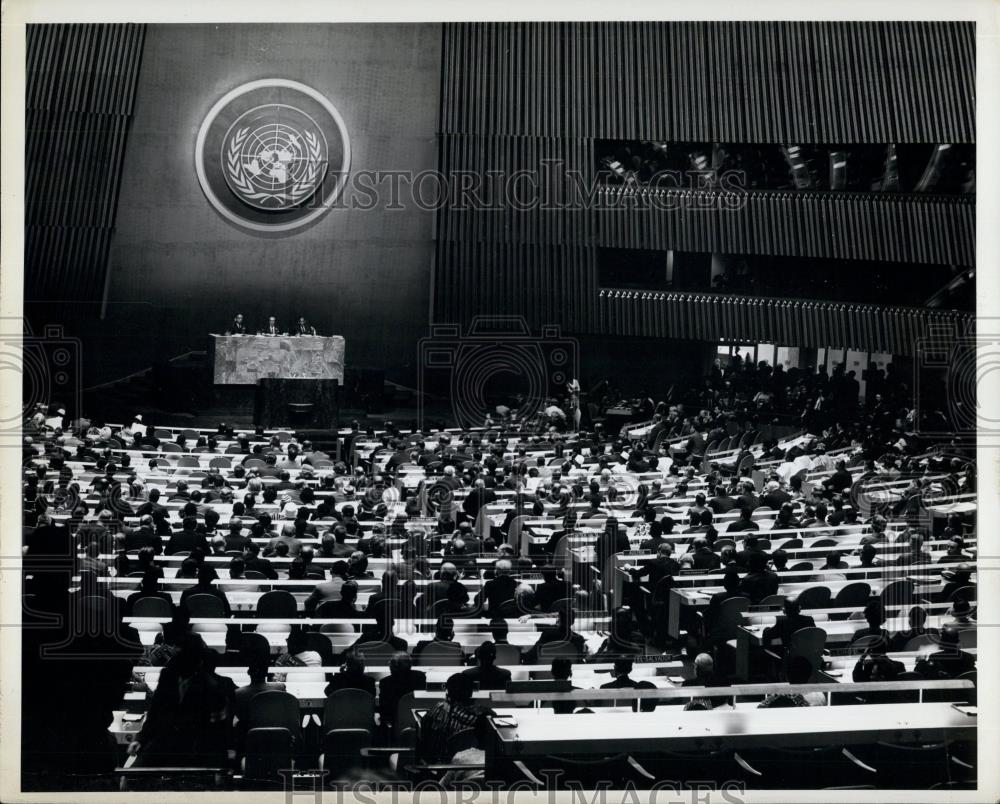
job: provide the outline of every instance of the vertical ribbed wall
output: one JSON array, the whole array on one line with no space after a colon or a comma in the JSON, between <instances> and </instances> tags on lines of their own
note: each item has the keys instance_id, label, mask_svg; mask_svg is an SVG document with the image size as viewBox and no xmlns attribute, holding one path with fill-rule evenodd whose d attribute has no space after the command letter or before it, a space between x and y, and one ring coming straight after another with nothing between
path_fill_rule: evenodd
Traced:
<instances>
[{"instance_id":1,"label":"vertical ribbed wall","mask_svg":"<svg viewBox=\"0 0 1000 804\"><path fill-rule=\"evenodd\" d=\"M712 193L680 193L670 209L657 208L638 197L600 209L571 204L574 180L586 195L596 175L595 139L755 143L971 143L975 141L975 26L971 23L626 22L620 23L560 23L461 23L445 25L439 148L441 170L457 185L460 172L482 177L494 170L508 176L520 171L539 175L539 195L556 203L519 209L505 197L485 210L452 203L439 214L434 310L435 320L462 323L481 313L523 313L534 326L556 323L581 334L609 332L598 296L596 249L603 246L964 265L975 263L975 206L973 198L911 194L751 192L737 199ZM545 163L576 173L576 180L558 177Z\"/></svg>"},{"instance_id":2,"label":"vertical ribbed wall","mask_svg":"<svg viewBox=\"0 0 1000 804\"><path fill-rule=\"evenodd\" d=\"M29 25L27 31L25 239L25 299L100 301L103 292L108 252L114 228L122 163L142 54L144 25Z\"/></svg>"},{"instance_id":3,"label":"vertical ribbed wall","mask_svg":"<svg viewBox=\"0 0 1000 804\"><path fill-rule=\"evenodd\" d=\"M677 141L790 143L915 142L974 142L975 25L970 22L762 22L493 23L447 23L444 35L444 87L441 117L441 133L507 134L568 137L652 138Z\"/></svg>"}]
</instances>

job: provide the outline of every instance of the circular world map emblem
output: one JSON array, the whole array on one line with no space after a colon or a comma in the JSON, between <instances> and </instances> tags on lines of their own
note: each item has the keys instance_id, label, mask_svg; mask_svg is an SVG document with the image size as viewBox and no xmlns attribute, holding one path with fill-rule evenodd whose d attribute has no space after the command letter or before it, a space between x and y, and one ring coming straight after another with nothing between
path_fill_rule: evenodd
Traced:
<instances>
[{"instance_id":1,"label":"circular world map emblem","mask_svg":"<svg viewBox=\"0 0 1000 804\"><path fill-rule=\"evenodd\" d=\"M285 79L264 79L243 84L227 93L213 106L200 127L196 145L196 169L201 187L212 206L229 221L251 230L281 233L307 226L325 213L341 194L350 167L350 148L346 127L337 109L325 96L305 84Z\"/></svg>"}]
</instances>

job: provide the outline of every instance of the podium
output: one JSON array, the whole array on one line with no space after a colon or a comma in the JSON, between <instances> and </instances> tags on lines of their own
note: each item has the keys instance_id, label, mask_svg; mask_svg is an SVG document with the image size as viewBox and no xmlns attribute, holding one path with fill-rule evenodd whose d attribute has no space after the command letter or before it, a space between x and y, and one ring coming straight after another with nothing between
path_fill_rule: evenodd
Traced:
<instances>
[{"instance_id":1,"label":"podium","mask_svg":"<svg viewBox=\"0 0 1000 804\"><path fill-rule=\"evenodd\" d=\"M334 429L338 427L339 391L344 379L345 339L340 336L314 336L212 335L210 349L212 357L214 385L226 387L243 398L252 392L254 424L268 428L277 427Z\"/></svg>"},{"instance_id":2,"label":"podium","mask_svg":"<svg viewBox=\"0 0 1000 804\"><path fill-rule=\"evenodd\" d=\"M253 385L264 378L315 380L336 380L342 384L344 380L345 339L341 336L280 336L246 335L228 336L212 335L211 345L214 373L214 383L218 385Z\"/></svg>"}]
</instances>

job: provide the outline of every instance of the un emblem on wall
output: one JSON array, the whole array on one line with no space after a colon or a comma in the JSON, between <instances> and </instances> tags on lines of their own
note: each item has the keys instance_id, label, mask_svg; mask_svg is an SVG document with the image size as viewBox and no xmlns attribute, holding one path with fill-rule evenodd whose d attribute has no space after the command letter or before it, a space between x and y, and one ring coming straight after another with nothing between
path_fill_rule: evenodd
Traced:
<instances>
[{"instance_id":1,"label":"un emblem on wall","mask_svg":"<svg viewBox=\"0 0 1000 804\"><path fill-rule=\"evenodd\" d=\"M350 166L350 148L346 127L338 111L326 97L305 84L283 79L267 79L248 83L229 92L214 105L201 126L196 145L196 169L202 189L212 206L231 222L255 231L283 233L305 226L325 213L343 190Z\"/></svg>"}]
</instances>

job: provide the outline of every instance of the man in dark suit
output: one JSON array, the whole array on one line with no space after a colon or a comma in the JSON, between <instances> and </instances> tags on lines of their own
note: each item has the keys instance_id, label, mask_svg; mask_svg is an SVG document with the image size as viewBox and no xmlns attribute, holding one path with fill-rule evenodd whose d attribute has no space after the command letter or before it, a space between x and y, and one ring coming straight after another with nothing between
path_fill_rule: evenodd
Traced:
<instances>
[{"instance_id":1,"label":"man in dark suit","mask_svg":"<svg viewBox=\"0 0 1000 804\"><path fill-rule=\"evenodd\" d=\"M960 563L951 570L943 570L941 574L946 582L941 589L936 595L936 602L949 602L953 594L959 590L969 586L974 586L971 580L972 569L972 565L968 563Z\"/></svg>"},{"instance_id":2,"label":"man in dark suit","mask_svg":"<svg viewBox=\"0 0 1000 804\"><path fill-rule=\"evenodd\" d=\"M140 517L139 527L128 531L125 536L124 545L126 551L139 550L145 547L151 547L157 555L163 552L162 538L155 531L152 516L148 514Z\"/></svg>"},{"instance_id":3,"label":"man in dark suit","mask_svg":"<svg viewBox=\"0 0 1000 804\"><path fill-rule=\"evenodd\" d=\"M946 553L938 559L937 563L942 564L956 564L968 562L972 560L971 556L964 552L965 547L964 542L960 537L952 536Z\"/></svg>"},{"instance_id":4,"label":"man in dark suit","mask_svg":"<svg viewBox=\"0 0 1000 804\"><path fill-rule=\"evenodd\" d=\"M282 334L274 316L270 316L267 325L262 334L274 336Z\"/></svg>"},{"instance_id":5,"label":"man in dark suit","mask_svg":"<svg viewBox=\"0 0 1000 804\"><path fill-rule=\"evenodd\" d=\"M642 578L648 576L650 586L655 589L664 578L672 578L680 572L680 565L672 556L673 546L671 542L664 541L658 546L656 558L628 569L634 581L638 581Z\"/></svg>"},{"instance_id":6,"label":"man in dark suit","mask_svg":"<svg viewBox=\"0 0 1000 804\"><path fill-rule=\"evenodd\" d=\"M421 654L429 645L444 645L457 647L461 649L461 644L454 640L454 625L451 617L440 617L436 625L434 638L431 640L422 640L414 647L413 654L414 658L419 660Z\"/></svg>"},{"instance_id":7,"label":"man in dark suit","mask_svg":"<svg viewBox=\"0 0 1000 804\"><path fill-rule=\"evenodd\" d=\"M167 515L168 509L159 503L160 495L160 491L157 487L149 491L147 501L140 506L136 511L136 515L140 517L147 515L154 515L157 510Z\"/></svg>"},{"instance_id":8,"label":"man in dark suit","mask_svg":"<svg viewBox=\"0 0 1000 804\"><path fill-rule=\"evenodd\" d=\"M750 481L745 481L741 487L742 494L736 499L737 506L743 509L747 509L751 512L760 506L760 498L757 496L754 483Z\"/></svg>"},{"instance_id":9,"label":"man in dark suit","mask_svg":"<svg viewBox=\"0 0 1000 804\"><path fill-rule=\"evenodd\" d=\"M749 571L742 580L741 587L753 604L758 603L766 597L777 594L779 586L779 578L776 572L768 570L767 565L768 558L766 553L762 552L749 553L748 563Z\"/></svg>"},{"instance_id":10,"label":"man in dark suit","mask_svg":"<svg viewBox=\"0 0 1000 804\"><path fill-rule=\"evenodd\" d=\"M752 519L752 510L748 508L741 508L739 518L735 521L727 525L726 532L729 533L747 531L755 531L759 530L759 526Z\"/></svg>"},{"instance_id":11,"label":"man in dark suit","mask_svg":"<svg viewBox=\"0 0 1000 804\"><path fill-rule=\"evenodd\" d=\"M412 659L409 654L404 651L400 651L393 656L389 663L390 673L379 681L379 705L380 721L382 725L391 729L395 721L399 700L405 695L418 690L426 689L426 676L424 672L412 669Z\"/></svg>"},{"instance_id":12,"label":"man in dark suit","mask_svg":"<svg viewBox=\"0 0 1000 804\"><path fill-rule=\"evenodd\" d=\"M303 603L304 611L312 614L320 604L329 601L342 601L342 588L346 582L346 578L335 569L339 561L329 567L330 580L319 582Z\"/></svg>"},{"instance_id":13,"label":"man in dark suit","mask_svg":"<svg viewBox=\"0 0 1000 804\"><path fill-rule=\"evenodd\" d=\"M648 448L652 448L656 441L656 439L660 433L667 429L667 424L659 413L654 415L653 423L646 437L645 443Z\"/></svg>"},{"instance_id":14,"label":"man in dark suit","mask_svg":"<svg viewBox=\"0 0 1000 804\"><path fill-rule=\"evenodd\" d=\"M481 509L485 506L495 502L497 498L495 492L485 487L485 482L481 479L477 479L474 485L463 502L462 506L465 513L471 521L475 521Z\"/></svg>"},{"instance_id":15,"label":"man in dark suit","mask_svg":"<svg viewBox=\"0 0 1000 804\"><path fill-rule=\"evenodd\" d=\"M566 580L558 567L547 565L541 568L543 582L535 586L535 604L542 611L550 611L553 603L557 601L573 597L574 593L572 583Z\"/></svg>"},{"instance_id":16,"label":"man in dark suit","mask_svg":"<svg viewBox=\"0 0 1000 804\"><path fill-rule=\"evenodd\" d=\"M554 642L568 641L576 648L580 656L585 655L587 648L585 638L571 629L575 618L575 612L571 609L560 609L557 615L557 621L556 625L543 629L534 646L526 653L523 662L527 664L537 664L539 657L539 649L545 645Z\"/></svg>"},{"instance_id":17,"label":"man in dark suit","mask_svg":"<svg viewBox=\"0 0 1000 804\"><path fill-rule=\"evenodd\" d=\"M723 674L716 672L714 661L711 655L706 653L700 653L695 657L694 664L695 676L682 682L682 686L717 687L730 686L730 682Z\"/></svg>"},{"instance_id":18,"label":"man in dark suit","mask_svg":"<svg viewBox=\"0 0 1000 804\"><path fill-rule=\"evenodd\" d=\"M323 617L347 619L356 618L361 616L355 604L358 593L358 585L353 581L344 581L340 587L340 598L325 606L323 612Z\"/></svg>"},{"instance_id":19,"label":"man in dark suit","mask_svg":"<svg viewBox=\"0 0 1000 804\"><path fill-rule=\"evenodd\" d=\"M726 513L736 507L736 500L729 495L725 487L720 483L716 488L714 497L705 504L717 515Z\"/></svg>"},{"instance_id":20,"label":"man in dark suit","mask_svg":"<svg viewBox=\"0 0 1000 804\"><path fill-rule=\"evenodd\" d=\"M780 510L783 505L791 501L791 495L782 489L779 481L771 481L766 484L765 493L761 499L761 504L776 511Z\"/></svg>"},{"instance_id":21,"label":"man in dark suit","mask_svg":"<svg viewBox=\"0 0 1000 804\"><path fill-rule=\"evenodd\" d=\"M246 332L243 315L239 312L234 318L225 334L238 335L242 335Z\"/></svg>"},{"instance_id":22,"label":"man in dark suit","mask_svg":"<svg viewBox=\"0 0 1000 804\"><path fill-rule=\"evenodd\" d=\"M245 554L245 572L251 571L258 572L264 575L266 579L276 580L279 576L270 561L259 556L260 547L255 543L251 542L246 545Z\"/></svg>"},{"instance_id":23,"label":"man in dark suit","mask_svg":"<svg viewBox=\"0 0 1000 804\"><path fill-rule=\"evenodd\" d=\"M612 556L617 553L624 552L630 550L630 544L627 536L623 529L619 527L617 518L609 517L606 521L604 531L597 536L594 545L595 564L601 572L603 578L611 578L613 574L611 570Z\"/></svg>"},{"instance_id":24,"label":"man in dark suit","mask_svg":"<svg viewBox=\"0 0 1000 804\"><path fill-rule=\"evenodd\" d=\"M633 659L629 657L620 657L615 660L612 672L614 679L601 685L600 689L655 689L656 685L649 681L632 679L630 675L633 669ZM655 700L642 701L641 706L637 706L635 701L633 705L633 712L641 708L642 712L655 710L656 704Z\"/></svg>"},{"instance_id":25,"label":"man in dark suit","mask_svg":"<svg viewBox=\"0 0 1000 804\"><path fill-rule=\"evenodd\" d=\"M479 595L479 602L489 612L494 613L512 606L516 598L517 580L512 576L513 564L509 559L500 559L495 566L495 576L484 584Z\"/></svg>"},{"instance_id":26,"label":"man in dark suit","mask_svg":"<svg viewBox=\"0 0 1000 804\"><path fill-rule=\"evenodd\" d=\"M164 551L168 556L179 552L200 549L207 555L209 551L204 535L196 530L198 521L192 516L188 516L183 519L183 529L173 534L168 541Z\"/></svg>"},{"instance_id":27,"label":"man in dark suit","mask_svg":"<svg viewBox=\"0 0 1000 804\"><path fill-rule=\"evenodd\" d=\"M354 551L354 547L346 544L346 540L348 533L348 528L341 524L335 526L331 532L333 537L334 544L328 548L328 542L324 534L321 550L324 556L339 558L348 558Z\"/></svg>"},{"instance_id":28,"label":"man in dark suit","mask_svg":"<svg viewBox=\"0 0 1000 804\"><path fill-rule=\"evenodd\" d=\"M353 655L347 657L341 671L329 678L329 682L323 693L328 697L334 692L343 689L360 689L369 693L374 697L376 693L376 686L375 679L365 674L365 663L362 657Z\"/></svg>"},{"instance_id":29,"label":"man in dark suit","mask_svg":"<svg viewBox=\"0 0 1000 804\"><path fill-rule=\"evenodd\" d=\"M272 682L267 682L268 664L266 660L255 660L248 666L250 681L249 685L238 688L234 693L235 707L235 714L239 720L245 724L248 714L251 699L260 692L273 690L284 691L286 687L284 683Z\"/></svg>"},{"instance_id":30,"label":"man in dark suit","mask_svg":"<svg viewBox=\"0 0 1000 804\"><path fill-rule=\"evenodd\" d=\"M723 590L713 594L709 601L704 614L705 630L710 631L714 621L723 601L732 597L748 597L742 589L740 575L736 569L733 567L725 570L723 581Z\"/></svg>"},{"instance_id":31,"label":"man in dark suit","mask_svg":"<svg viewBox=\"0 0 1000 804\"><path fill-rule=\"evenodd\" d=\"M931 653L926 660L919 662L915 668L916 671L929 678L941 677L954 678L976 669L976 657L960 649L959 629L947 626L941 630L940 637L941 650Z\"/></svg>"},{"instance_id":32,"label":"man in dark suit","mask_svg":"<svg viewBox=\"0 0 1000 804\"><path fill-rule=\"evenodd\" d=\"M710 547L706 539L702 538L696 538L693 543L692 561L691 566L695 570L711 572L718 570L721 565L721 558Z\"/></svg>"},{"instance_id":33,"label":"man in dark suit","mask_svg":"<svg viewBox=\"0 0 1000 804\"><path fill-rule=\"evenodd\" d=\"M225 593L219 588L213 585L214 581L218 579L218 575L213 567L204 563L199 570L196 584L184 590L180 598L180 606L184 607L188 599L195 595L210 595L221 601L226 618L232 615L231 607Z\"/></svg>"},{"instance_id":34,"label":"man in dark suit","mask_svg":"<svg viewBox=\"0 0 1000 804\"><path fill-rule=\"evenodd\" d=\"M475 650L476 666L462 672L480 686L479 690L505 690L507 684L511 679L511 670L496 666L496 645L490 641L485 641Z\"/></svg>"},{"instance_id":35,"label":"man in dark suit","mask_svg":"<svg viewBox=\"0 0 1000 804\"><path fill-rule=\"evenodd\" d=\"M748 569L751 556L757 554L764 556L765 562L769 559L769 554L760 547L758 536L749 532L744 538L743 549L736 554L736 563L743 569Z\"/></svg>"},{"instance_id":36,"label":"man in dark suit","mask_svg":"<svg viewBox=\"0 0 1000 804\"><path fill-rule=\"evenodd\" d=\"M458 580L458 570L455 564L450 562L444 562L441 566L438 579L433 581L424 587L421 602L421 606L426 616L431 613L437 602L449 599L449 593L452 585L457 584L461 585Z\"/></svg>"},{"instance_id":37,"label":"man in dark suit","mask_svg":"<svg viewBox=\"0 0 1000 804\"><path fill-rule=\"evenodd\" d=\"M853 481L852 475L846 468L845 461L838 461L836 464L836 470L833 475L824 482L824 486L833 494L839 494L852 487Z\"/></svg>"},{"instance_id":38,"label":"man in dark suit","mask_svg":"<svg viewBox=\"0 0 1000 804\"><path fill-rule=\"evenodd\" d=\"M784 615L777 618L775 624L764 629L762 639L765 646L775 639L779 640L782 646L786 648L789 646L792 634L803 628L815 627L815 620L810 616L801 614L801 610L797 600L790 597L786 597L783 605Z\"/></svg>"},{"instance_id":39,"label":"man in dark suit","mask_svg":"<svg viewBox=\"0 0 1000 804\"><path fill-rule=\"evenodd\" d=\"M317 334L315 328L310 325L305 318L300 316L297 322L295 335L302 336L309 335L314 336Z\"/></svg>"}]
</instances>

